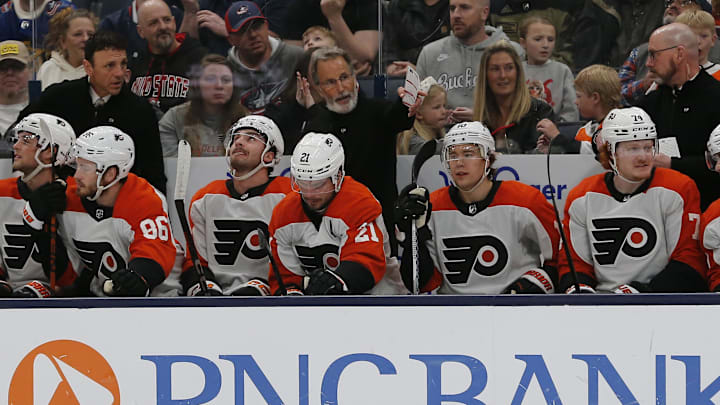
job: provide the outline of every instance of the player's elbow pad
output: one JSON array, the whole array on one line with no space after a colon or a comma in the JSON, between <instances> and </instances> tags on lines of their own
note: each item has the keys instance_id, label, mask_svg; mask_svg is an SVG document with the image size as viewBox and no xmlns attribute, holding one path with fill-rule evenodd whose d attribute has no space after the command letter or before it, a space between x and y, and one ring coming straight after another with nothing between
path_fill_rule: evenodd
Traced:
<instances>
[{"instance_id":1,"label":"player's elbow pad","mask_svg":"<svg viewBox=\"0 0 720 405\"><path fill-rule=\"evenodd\" d=\"M708 286L706 280L694 268L687 264L676 260L671 260L665 268L650 281L649 288L651 292L678 293L704 292L708 291Z\"/></svg>"},{"instance_id":2,"label":"player's elbow pad","mask_svg":"<svg viewBox=\"0 0 720 405\"><path fill-rule=\"evenodd\" d=\"M350 294L362 294L374 287L375 283L374 277L370 270L360 263L349 261L342 261L334 272L336 274L344 281Z\"/></svg>"}]
</instances>

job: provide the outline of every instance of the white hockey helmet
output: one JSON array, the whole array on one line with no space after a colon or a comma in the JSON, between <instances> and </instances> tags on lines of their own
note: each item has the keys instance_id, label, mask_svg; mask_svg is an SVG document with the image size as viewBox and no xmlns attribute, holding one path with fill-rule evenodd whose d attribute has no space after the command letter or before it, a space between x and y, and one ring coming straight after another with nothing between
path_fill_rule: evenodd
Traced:
<instances>
[{"instance_id":1,"label":"white hockey helmet","mask_svg":"<svg viewBox=\"0 0 720 405\"><path fill-rule=\"evenodd\" d=\"M611 110L603 122L601 133L603 141L609 144L611 156L615 156L616 147L618 143L629 141L648 140L657 140L657 134L655 125L649 115L642 109L638 107L629 107L627 108L619 108Z\"/></svg>"},{"instance_id":2,"label":"white hockey helmet","mask_svg":"<svg viewBox=\"0 0 720 405\"><path fill-rule=\"evenodd\" d=\"M29 181L43 169L55 166L65 165L71 161L70 155L75 141L75 132L71 125L65 120L54 115L42 113L32 113L22 119L12 130L10 136L10 142L15 143L22 136L21 133L26 132L31 134L37 138L38 149L35 154L35 159L38 165L31 173L22 176L22 181ZM44 163L40 160L39 156L41 152L51 145L53 146L54 160L50 163Z\"/></svg>"},{"instance_id":3,"label":"white hockey helmet","mask_svg":"<svg viewBox=\"0 0 720 405\"><path fill-rule=\"evenodd\" d=\"M291 172L293 179L293 189L297 192L296 181L313 181L331 178L333 183L335 192L340 190L344 176L344 164L345 158L343 146L338 138L331 134L316 133L310 132L303 136L295 148L291 160Z\"/></svg>"},{"instance_id":4,"label":"white hockey helmet","mask_svg":"<svg viewBox=\"0 0 720 405\"><path fill-rule=\"evenodd\" d=\"M249 115L239 119L226 133L225 140L226 159L230 176L238 180L243 180L249 178L263 167L273 167L279 163L284 152L284 141L280 130L274 121L267 117L259 115ZM234 170L231 165L230 151L235 140L235 136L239 134L242 129L251 129L263 135L266 139L258 139L265 144L259 164L255 169L241 176L235 176ZM264 162L263 158L265 154L273 149L275 147L275 158L269 163Z\"/></svg>"},{"instance_id":5,"label":"white hockey helmet","mask_svg":"<svg viewBox=\"0 0 720 405\"><path fill-rule=\"evenodd\" d=\"M707 144L707 149L705 153L707 165L710 170L714 171L717 164L720 159L720 124L711 132Z\"/></svg>"},{"instance_id":6,"label":"white hockey helmet","mask_svg":"<svg viewBox=\"0 0 720 405\"><path fill-rule=\"evenodd\" d=\"M86 131L78 137L73 150L74 159L82 158L92 162L97 166L97 190L94 196L87 199L95 201L105 189L109 188L122 179L127 177L134 164L135 154L134 142L131 137L118 128L110 126L99 126ZM102 187L101 180L106 171L113 166L117 166L119 175L109 184Z\"/></svg>"}]
</instances>

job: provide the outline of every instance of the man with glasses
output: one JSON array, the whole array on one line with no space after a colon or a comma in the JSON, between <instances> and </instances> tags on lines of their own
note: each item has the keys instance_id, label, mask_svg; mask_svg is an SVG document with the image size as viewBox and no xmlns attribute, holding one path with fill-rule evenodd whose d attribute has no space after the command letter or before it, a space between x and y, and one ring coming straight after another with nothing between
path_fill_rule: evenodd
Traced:
<instances>
[{"instance_id":1,"label":"man with glasses","mask_svg":"<svg viewBox=\"0 0 720 405\"><path fill-rule=\"evenodd\" d=\"M20 112L28 103L28 82L30 78L30 56L27 48L22 42L11 40L0 42L0 137L7 131L11 124L15 122Z\"/></svg>"},{"instance_id":2,"label":"man with glasses","mask_svg":"<svg viewBox=\"0 0 720 405\"><path fill-rule=\"evenodd\" d=\"M603 166L612 171L587 177L569 192L565 207L563 230L567 233L570 252L582 293L599 291L616 293L661 292L696 292L707 291L705 259L698 243L700 212L698 189L690 178L676 171L658 167L654 163L658 143L655 125L646 112L637 107L611 110L604 122L600 137L602 141L600 159ZM559 255L560 291L575 292L574 278L565 254L561 251Z\"/></svg>"},{"instance_id":3,"label":"man with glasses","mask_svg":"<svg viewBox=\"0 0 720 405\"><path fill-rule=\"evenodd\" d=\"M278 280L273 271L270 272L270 284L274 293L285 291L294 295L399 294L403 292L396 259L391 256L387 230L383 222L381 206L366 187L345 174L345 153L340 140L331 134L311 133L305 134L296 147L291 158L292 192L278 204L273 211L269 227L272 252L282 281Z\"/></svg>"},{"instance_id":4,"label":"man with glasses","mask_svg":"<svg viewBox=\"0 0 720 405\"><path fill-rule=\"evenodd\" d=\"M720 98L720 83L699 66L697 35L685 24L673 23L657 29L649 39L647 68L657 76L661 84L641 99L638 104L650 115L657 128L658 138L670 138L666 142L676 145L679 153L672 156L671 152L661 150L655 158L655 166L675 169L689 176L696 182L701 194L701 206L703 210L712 202L720 197L720 180L705 169L704 147L712 130L720 123L720 116L717 112L717 102Z\"/></svg>"},{"instance_id":5,"label":"man with glasses","mask_svg":"<svg viewBox=\"0 0 720 405\"><path fill-rule=\"evenodd\" d=\"M241 101L252 113L261 113L265 110L265 106L271 103L278 103L294 72L297 61L303 54L302 48L287 44L269 35L268 22L256 4L250 1L239 1L232 4L225 14L225 24L229 34L228 39L232 47L228 53L228 58L238 76L239 86L242 92Z\"/></svg>"},{"instance_id":6,"label":"man with glasses","mask_svg":"<svg viewBox=\"0 0 720 405\"><path fill-rule=\"evenodd\" d=\"M658 79L656 75L648 70L646 66L646 62L648 57L648 43L644 42L632 50L623 64L619 72L622 88L622 94L627 104L634 104L650 87ZM710 13L712 9L708 1L704 0L665 0L665 7L662 19L662 25L672 24L678 16L685 11L696 10L702 10ZM648 37L645 33L642 40Z\"/></svg>"},{"instance_id":7,"label":"man with glasses","mask_svg":"<svg viewBox=\"0 0 720 405\"><path fill-rule=\"evenodd\" d=\"M451 176L453 184L429 194L427 189L411 185L401 191L395 211L397 226L405 235L401 272L406 288L413 290L413 264L410 233L411 221L415 222L418 234L420 283L420 291L444 294L548 294L557 291L557 254L559 237L552 208L539 190L518 181L494 181L495 142L490 132L481 122L465 122L454 125L446 135L440 160Z\"/></svg>"},{"instance_id":8,"label":"man with glasses","mask_svg":"<svg viewBox=\"0 0 720 405\"><path fill-rule=\"evenodd\" d=\"M411 127L413 122L414 109L406 107L399 99L392 102L384 99L366 98L359 88L349 55L342 49L335 47L318 49L312 55L309 69L312 81L324 101L324 105L314 104L311 98L304 104L308 111L308 119L305 131L311 131L336 134L342 143L347 155L345 169L348 175L368 187L382 205L386 227L392 230L392 207L397 196L396 179L396 137L398 133ZM404 89L400 88L397 94L404 94ZM306 84L300 88L306 87L305 93L310 94Z\"/></svg>"}]
</instances>

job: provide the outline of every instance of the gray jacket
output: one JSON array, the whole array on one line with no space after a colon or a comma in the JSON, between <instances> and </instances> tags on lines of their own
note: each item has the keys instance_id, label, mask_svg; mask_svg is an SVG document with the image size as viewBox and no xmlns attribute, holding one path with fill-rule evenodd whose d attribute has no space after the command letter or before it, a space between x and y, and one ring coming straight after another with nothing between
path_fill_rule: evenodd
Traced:
<instances>
[{"instance_id":1,"label":"gray jacket","mask_svg":"<svg viewBox=\"0 0 720 405\"><path fill-rule=\"evenodd\" d=\"M167 113L163 116L159 123L160 138L164 157L177 157L178 142L184 139L190 142L192 149L192 156L224 156L225 151L224 146L224 133L219 126L220 120L216 118L207 116L203 117L200 124L185 126L185 118L189 111L190 101L180 105L170 108Z\"/></svg>"},{"instance_id":2,"label":"gray jacket","mask_svg":"<svg viewBox=\"0 0 720 405\"><path fill-rule=\"evenodd\" d=\"M503 39L511 42L522 58L524 58L524 51L520 45L509 40L500 28L486 26L485 29L488 36L485 40L470 46L463 45L453 34L449 36L430 43L423 48L418 58L417 65L417 70L421 79L432 75L437 82L445 88L448 94L448 108L465 107L472 108L474 103L473 94L477 77L477 70L479 66L482 54L487 47Z\"/></svg>"}]
</instances>

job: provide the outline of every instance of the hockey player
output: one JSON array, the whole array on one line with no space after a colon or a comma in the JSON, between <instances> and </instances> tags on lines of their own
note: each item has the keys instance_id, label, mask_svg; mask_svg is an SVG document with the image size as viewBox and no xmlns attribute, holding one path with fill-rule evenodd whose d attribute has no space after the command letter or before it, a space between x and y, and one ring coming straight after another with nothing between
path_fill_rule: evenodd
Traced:
<instances>
[{"instance_id":1,"label":"hockey player","mask_svg":"<svg viewBox=\"0 0 720 405\"><path fill-rule=\"evenodd\" d=\"M290 294L307 295L370 294L397 294L403 292L398 272L396 259L391 257L388 235L383 221L381 205L364 185L344 174L345 155L341 142L334 135L309 132L303 137L295 148L291 160L292 186L293 191L274 208L270 226L272 252L284 286ZM274 293L279 291L279 282L271 271L270 284Z\"/></svg>"},{"instance_id":2,"label":"hockey player","mask_svg":"<svg viewBox=\"0 0 720 405\"><path fill-rule=\"evenodd\" d=\"M648 114L638 107L611 110L605 120L600 134L604 142L600 148L606 158L603 164L610 172L588 177L570 191L565 207L564 228L567 233L570 252L582 292L606 291L618 293L655 292L686 292L707 291L706 268L698 242L700 212L699 191L691 179L677 171L653 166L653 159L657 151L657 136L655 126ZM560 291L575 291L574 281L565 255L560 253Z\"/></svg>"},{"instance_id":3,"label":"hockey player","mask_svg":"<svg viewBox=\"0 0 720 405\"><path fill-rule=\"evenodd\" d=\"M77 139L73 151L76 167L75 177L69 179L66 195L66 208L58 217L58 232L67 247L69 259L79 274L71 294L76 295L146 296L167 277L175 261L176 248L169 224L166 201L163 195L145 180L129 172L133 166L135 154L134 143L130 137L115 127L101 126L88 130ZM25 219L29 226L39 229L43 222L33 210L27 209Z\"/></svg>"},{"instance_id":4,"label":"hockey player","mask_svg":"<svg viewBox=\"0 0 720 405\"><path fill-rule=\"evenodd\" d=\"M209 292L213 295L269 295L270 291L267 281L269 262L265 248L259 245L258 231L268 235L268 225L274 206L290 192L290 182L288 177L270 177L273 167L279 162L284 150L283 138L277 125L265 116L251 115L239 119L227 133L225 144L227 165L231 179L214 181L198 191L193 197L190 207L190 224L201 264L205 271ZM181 279L185 293L190 296L199 294L202 290L198 276L188 253Z\"/></svg>"},{"instance_id":5,"label":"hockey player","mask_svg":"<svg viewBox=\"0 0 720 405\"><path fill-rule=\"evenodd\" d=\"M704 249L709 267L708 272L708 282L710 291L716 292L720 292L720 200L715 200L702 215L700 232L702 244L702 248ZM720 125L712 131L707 143L706 158L707 163L710 170L720 173Z\"/></svg>"},{"instance_id":6,"label":"hockey player","mask_svg":"<svg viewBox=\"0 0 720 405\"><path fill-rule=\"evenodd\" d=\"M414 220L418 230L420 285L421 291L447 294L554 293L557 280L556 260L559 235L555 226L552 208L539 190L516 181L493 181L494 140L488 129L480 122L465 122L453 126L445 137L441 158L443 165L452 177L453 184L429 194L427 189L411 185L402 190L395 208L395 214L399 229L405 233L401 272L405 286L411 289L413 282L413 261L409 235L410 221Z\"/></svg>"},{"instance_id":7,"label":"hockey player","mask_svg":"<svg viewBox=\"0 0 720 405\"><path fill-rule=\"evenodd\" d=\"M58 180L57 169L68 162L70 152L75 139L73 128L64 119L48 114L35 113L29 115L19 122L11 132L14 153L12 164L13 171L21 172L21 176L0 180L0 255L2 262L1 274L5 272L14 296L33 298L43 298L53 296L54 292L50 287L50 270L49 255L41 256L34 244L44 245L44 250L49 251L50 237L48 230L31 235L31 230L23 225L22 212L28 201L36 215L46 221L65 207L60 204L53 204L54 199L47 196L62 196L66 190L63 180ZM70 282L74 279L73 271L63 267L56 267L56 276L60 285ZM7 296L9 289L0 289L0 296L4 290ZM56 251L64 251L61 245Z\"/></svg>"}]
</instances>

